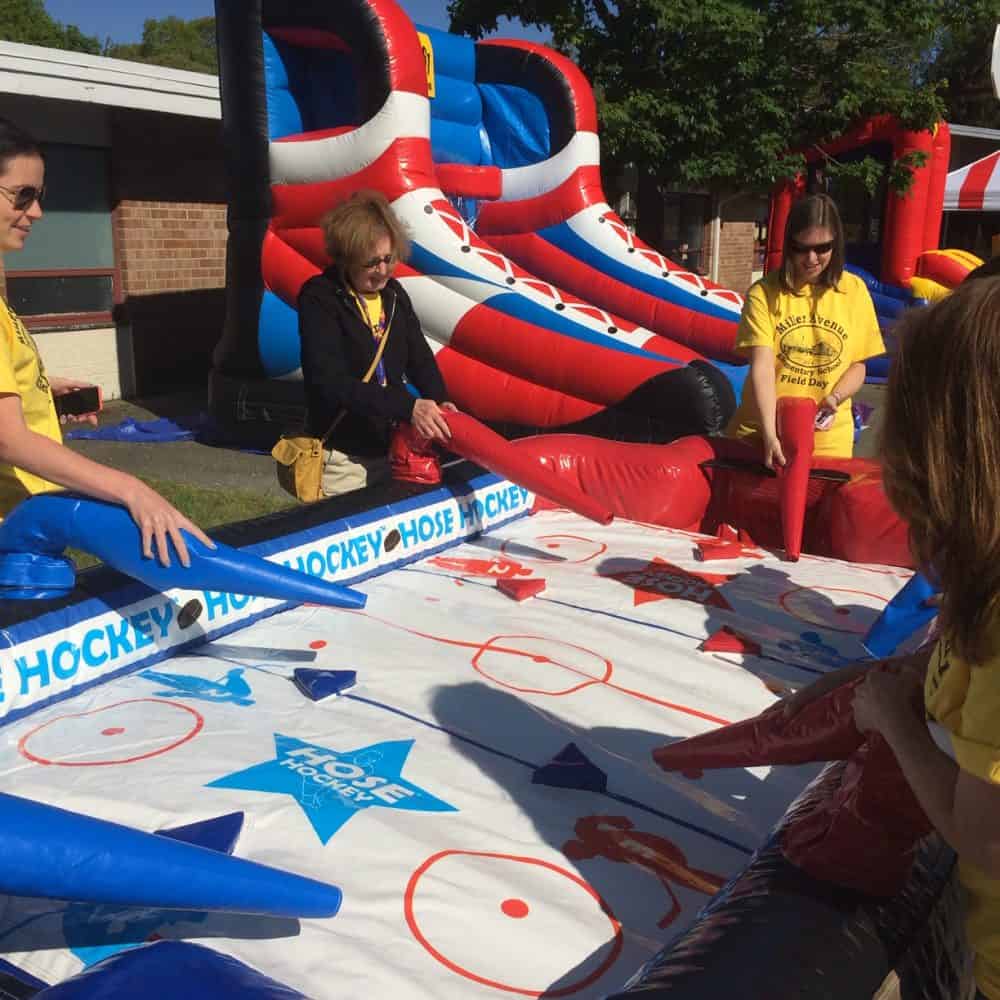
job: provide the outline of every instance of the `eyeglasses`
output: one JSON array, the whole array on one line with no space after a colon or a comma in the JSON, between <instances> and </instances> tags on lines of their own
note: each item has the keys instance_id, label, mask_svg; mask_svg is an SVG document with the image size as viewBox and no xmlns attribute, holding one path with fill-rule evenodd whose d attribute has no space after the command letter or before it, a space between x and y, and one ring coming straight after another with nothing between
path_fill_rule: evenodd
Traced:
<instances>
[{"instance_id":1,"label":"eyeglasses","mask_svg":"<svg viewBox=\"0 0 1000 1000\"><path fill-rule=\"evenodd\" d=\"M362 263L361 267L366 270L373 270L383 264L390 267L396 262L396 256L393 252L382 256L376 256Z\"/></svg>"},{"instance_id":2,"label":"eyeglasses","mask_svg":"<svg viewBox=\"0 0 1000 1000\"><path fill-rule=\"evenodd\" d=\"M790 240L789 245L791 251L796 254L802 255L806 255L814 251L819 257L832 252L835 242L831 241L815 244L802 244L794 240Z\"/></svg>"},{"instance_id":3,"label":"eyeglasses","mask_svg":"<svg viewBox=\"0 0 1000 1000\"><path fill-rule=\"evenodd\" d=\"M37 201L40 205L45 195L45 186L38 187L32 186L22 186L15 188L10 188L0 185L0 191L3 191L13 208L18 211L25 211Z\"/></svg>"}]
</instances>

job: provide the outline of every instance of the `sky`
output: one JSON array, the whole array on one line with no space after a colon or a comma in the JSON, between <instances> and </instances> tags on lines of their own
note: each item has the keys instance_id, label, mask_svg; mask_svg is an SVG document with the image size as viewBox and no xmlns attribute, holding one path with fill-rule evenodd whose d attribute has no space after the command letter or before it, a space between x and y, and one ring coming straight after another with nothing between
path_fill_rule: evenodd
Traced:
<instances>
[{"instance_id":1,"label":"sky","mask_svg":"<svg viewBox=\"0 0 1000 1000\"><path fill-rule=\"evenodd\" d=\"M45 0L46 11L58 22L77 25L84 34L95 36L102 41L109 37L115 42L135 42L141 40L143 24L146 19L176 16L185 20L214 15L214 0L88 0L87 4L76 0ZM401 5L415 22L432 27L447 30L449 21L446 9L448 0L400 0ZM524 28L519 22L503 24L498 34L510 37L528 38L537 41L544 41L546 37L533 28Z\"/></svg>"}]
</instances>

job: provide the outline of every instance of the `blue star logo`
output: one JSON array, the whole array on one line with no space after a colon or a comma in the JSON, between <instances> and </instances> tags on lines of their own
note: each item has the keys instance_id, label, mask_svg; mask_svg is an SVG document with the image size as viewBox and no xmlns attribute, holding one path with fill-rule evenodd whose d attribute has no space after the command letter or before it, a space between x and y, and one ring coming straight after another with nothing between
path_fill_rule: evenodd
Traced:
<instances>
[{"instance_id":1,"label":"blue star logo","mask_svg":"<svg viewBox=\"0 0 1000 1000\"><path fill-rule=\"evenodd\" d=\"M274 760L258 764L210 782L207 787L238 789L291 795L300 805L321 842L325 844L355 814L371 806L409 811L448 812L458 810L400 776L414 741L408 740L383 742L349 751L336 751L305 741L275 733L276 756Z\"/></svg>"}]
</instances>

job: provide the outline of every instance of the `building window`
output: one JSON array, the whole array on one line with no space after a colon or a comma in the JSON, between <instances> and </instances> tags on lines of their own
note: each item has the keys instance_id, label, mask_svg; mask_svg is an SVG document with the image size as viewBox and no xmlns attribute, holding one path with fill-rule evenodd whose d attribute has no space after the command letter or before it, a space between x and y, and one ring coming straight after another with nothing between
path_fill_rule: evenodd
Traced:
<instances>
[{"instance_id":1,"label":"building window","mask_svg":"<svg viewBox=\"0 0 1000 1000\"><path fill-rule=\"evenodd\" d=\"M704 245L705 227L710 217L710 197L704 194L668 192L663 197L664 217L663 243L667 256L677 264L691 271L706 273L706 249Z\"/></svg>"},{"instance_id":2,"label":"building window","mask_svg":"<svg viewBox=\"0 0 1000 1000\"><path fill-rule=\"evenodd\" d=\"M45 144L47 194L42 214L23 250L5 257L7 298L29 327L90 325L112 322L112 308L119 299L120 279L116 266L112 230L108 154L106 149L58 144Z\"/></svg>"}]
</instances>

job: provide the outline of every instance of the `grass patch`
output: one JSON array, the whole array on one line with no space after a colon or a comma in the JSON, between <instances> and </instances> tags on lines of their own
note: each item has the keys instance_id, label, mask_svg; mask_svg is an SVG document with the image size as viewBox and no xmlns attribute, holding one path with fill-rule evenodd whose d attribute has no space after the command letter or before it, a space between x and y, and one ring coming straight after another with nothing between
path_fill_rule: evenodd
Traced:
<instances>
[{"instance_id":1,"label":"grass patch","mask_svg":"<svg viewBox=\"0 0 1000 1000\"><path fill-rule=\"evenodd\" d=\"M247 491L211 489L184 483L145 477L139 477L194 522L208 532L212 528L227 524L250 519L298 506L297 502L290 497L283 498L263 495ZM91 554L68 548L67 553L81 570L99 564L100 560Z\"/></svg>"}]
</instances>

